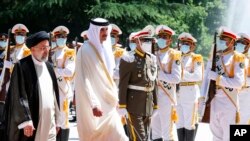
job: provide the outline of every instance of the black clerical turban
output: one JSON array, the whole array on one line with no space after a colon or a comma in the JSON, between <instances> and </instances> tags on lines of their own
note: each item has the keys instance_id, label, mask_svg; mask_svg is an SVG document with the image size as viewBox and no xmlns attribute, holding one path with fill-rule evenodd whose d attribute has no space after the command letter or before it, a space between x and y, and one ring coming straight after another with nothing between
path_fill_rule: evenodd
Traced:
<instances>
[{"instance_id":1,"label":"black clerical turban","mask_svg":"<svg viewBox=\"0 0 250 141\"><path fill-rule=\"evenodd\" d=\"M108 26L109 25L109 21L107 19L99 18L94 18L96 19L91 19L90 23L97 26Z\"/></svg>"},{"instance_id":2,"label":"black clerical turban","mask_svg":"<svg viewBox=\"0 0 250 141\"><path fill-rule=\"evenodd\" d=\"M26 40L26 44L28 48L34 47L35 46L42 41L47 40L49 40L49 36L47 32L43 31L42 31L35 33L27 38Z\"/></svg>"}]
</instances>

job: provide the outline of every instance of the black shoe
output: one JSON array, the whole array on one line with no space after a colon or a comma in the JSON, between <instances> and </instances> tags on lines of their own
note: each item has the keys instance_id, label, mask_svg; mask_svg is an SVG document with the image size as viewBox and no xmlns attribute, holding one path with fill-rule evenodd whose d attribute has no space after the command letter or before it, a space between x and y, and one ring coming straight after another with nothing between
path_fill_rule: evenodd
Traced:
<instances>
[{"instance_id":1,"label":"black shoe","mask_svg":"<svg viewBox=\"0 0 250 141\"><path fill-rule=\"evenodd\" d=\"M70 129L61 129L57 135L56 140L57 141L68 141L69 137L69 135Z\"/></svg>"},{"instance_id":2,"label":"black shoe","mask_svg":"<svg viewBox=\"0 0 250 141\"><path fill-rule=\"evenodd\" d=\"M72 119L68 121L71 122L76 122L76 116L72 116Z\"/></svg>"},{"instance_id":3,"label":"black shoe","mask_svg":"<svg viewBox=\"0 0 250 141\"><path fill-rule=\"evenodd\" d=\"M185 141L194 141L195 139L195 130L191 130L185 129Z\"/></svg>"},{"instance_id":4,"label":"black shoe","mask_svg":"<svg viewBox=\"0 0 250 141\"><path fill-rule=\"evenodd\" d=\"M157 138L159 139L155 139L152 141L163 141L163 139L161 138Z\"/></svg>"},{"instance_id":5,"label":"black shoe","mask_svg":"<svg viewBox=\"0 0 250 141\"><path fill-rule=\"evenodd\" d=\"M178 130L177 128L178 141L186 141L185 138L185 129L183 128L179 128Z\"/></svg>"}]
</instances>

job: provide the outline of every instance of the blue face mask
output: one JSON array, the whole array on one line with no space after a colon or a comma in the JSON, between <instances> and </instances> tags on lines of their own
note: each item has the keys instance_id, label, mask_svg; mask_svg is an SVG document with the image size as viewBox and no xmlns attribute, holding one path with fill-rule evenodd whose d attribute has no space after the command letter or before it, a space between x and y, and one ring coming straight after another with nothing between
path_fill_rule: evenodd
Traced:
<instances>
[{"instance_id":1,"label":"blue face mask","mask_svg":"<svg viewBox=\"0 0 250 141\"><path fill-rule=\"evenodd\" d=\"M223 51L227 48L226 41L224 40L219 40L217 47L217 51Z\"/></svg>"},{"instance_id":2,"label":"blue face mask","mask_svg":"<svg viewBox=\"0 0 250 141\"><path fill-rule=\"evenodd\" d=\"M129 46L132 52L133 51L136 49L136 43L129 43Z\"/></svg>"},{"instance_id":3,"label":"blue face mask","mask_svg":"<svg viewBox=\"0 0 250 141\"><path fill-rule=\"evenodd\" d=\"M7 43L8 45L7 41L0 41L0 48L4 48L7 47Z\"/></svg>"},{"instance_id":4,"label":"blue face mask","mask_svg":"<svg viewBox=\"0 0 250 141\"><path fill-rule=\"evenodd\" d=\"M161 49L166 47L166 40L161 38L159 38L157 42L159 48Z\"/></svg>"},{"instance_id":5,"label":"blue face mask","mask_svg":"<svg viewBox=\"0 0 250 141\"><path fill-rule=\"evenodd\" d=\"M66 45L66 38L58 38L57 40L56 38L56 42L57 46L62 47Z\"/></svg>"},{"instance_id":6,"label":"blue face mask","mask_svg":"<svg viewBox=\"0 0 250 141\"><path fill-rule=\"evenodd\" d=\"M184 54L187 54L190 50L190 46L188 45L183 45L180 47L180 51Z\"/></svg>"},{"instance_id":7,"label":"blue face mask","mask_svg":"<svg viewBox=\"0 0 250 141\"><path fill-rule=\"evenodd\" d=\"M115 45L116 39L113 37L111 37L111 44L114 45Z\"/></svg>"},{"instance_id":8,"label":"blue face mask","mask_svg":"<svg viewBox=\"0 0 250 141\"><path fill-rule=\"evenodd\" d=\"M19 35L15 37L16 43L19 44L23 44L25 40L25 38L26 37L22 36Z\"/></svg>"},{"instance_id":9,"label":"blue face mask","mask_svg":"<svg viewBox=\"0 0 250 141\"><path fill-rule=\"evenodd\" d=\"M56 42L52 42L51 45L51 47L52 49L56 47Z\"/></svg>"},{"instance_id":10,"label":"blue face mask","mask_svg":"<svg viewBox=\"0 0 250 141\"><path fill-rule=\"evenodd\" d=\"M245 50L245 45L241 43L237 43L235 47L235 50L240 53L243 53Z\"/></svg>"}]
</instances>

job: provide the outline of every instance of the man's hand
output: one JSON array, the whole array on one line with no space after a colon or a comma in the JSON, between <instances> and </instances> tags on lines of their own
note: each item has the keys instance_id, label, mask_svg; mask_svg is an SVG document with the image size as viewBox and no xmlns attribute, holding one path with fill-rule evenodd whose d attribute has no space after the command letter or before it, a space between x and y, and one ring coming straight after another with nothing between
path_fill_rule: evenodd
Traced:
<instances>
[{"instance_id":1,"label":"man's hand","mask_svg":"<svg viewBox=\"0 0 250 141\"><path fill-rule=\"evenodd\" d=\"M125 108L118 108L117 110L120 116L124 116L127 115L127 109Z\"/></svg>"},{"instance_id":2,"label":"man's hand","mask_svg":"<svg viewBox=\"0 0 250 141\"><path fill-rule=\"evenodd\" d=\"M96 107L92 109L93 113L93 115L97 117L101 117L103 113L100 108Z\"/></svg>"},{"instance_id":3,"label":"man's hand","mask_svg":"<svg viewBox=\"0 0 250 141\"><path fill-rule=\"evenodd\" d=\"M34 125L27 125L27 126L23 128L24 134L25 136L30 137L33 135L33 131L36 129L32 126Z\"/></svg>"},{"instance_id":4,"label":"man's hand","mask_svg":"<svg viewBox=\"0 0 250 141\"><path fill-rule=\"evenodd\" d=\"M60 127L56 127L56 136L60 130Z\"/></svg>"},{"instance_id":5,"label":"man's hand","mask_svg":"<svg viewBox=\"0 0 250 141\"><path fill-rule=\"evenodd\" d=\"M5 60L4 63L5 68L9 68L10 69L13 65L13 63L9 61Z\"/></svg>"},{"instance_id":6,"label":"man's hand","mask_svg":"<svg viewBox=\"0 0 250 141\"><path fill-rule=\"evenodd\" d=\"M208 74L208 79L215 80L217 79L218 75L217 73L213 71L209 71Z\"/></svg>"}]
</instances>

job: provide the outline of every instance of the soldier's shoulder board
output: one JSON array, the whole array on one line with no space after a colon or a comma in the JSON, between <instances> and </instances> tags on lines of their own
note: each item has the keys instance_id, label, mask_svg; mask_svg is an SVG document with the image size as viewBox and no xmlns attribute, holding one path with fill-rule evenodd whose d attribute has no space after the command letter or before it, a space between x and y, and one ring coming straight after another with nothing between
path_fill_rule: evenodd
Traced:
<instances>
[{"instance_id":1,"label":"soldier's shoulder board","mask_svg":"<svg viewBox=\"0 0 250 141\"><path fill-rule=\"evenodd\" d=\"M194 54L193 56L193 60L196 62L203 62L203 56L200 54Z\"/></svg>"},{"instance_id":2,"label":"soldier's shoulder board","mask_svg":"<svg viewBox=\"0 0 250 141\"><path fill-rule=\"evenodd\" d=\"M237 62L243 62L244 64L245 56L246 55L236 52L235 50L234 55L234 61Z\"/></svg>"},{"instance_id":3,"label":"soldier's shoulder board","mask_svg":"<svg viewBox=\"0 0 250 141\"><path fill-rule=\"evenodd\" d=\"M75 50L73 49L67 48L65 51L65 55L68 57L74 56L75 54Z\"/></svg>"},{"instance_id":4,"label":"soldier's shoulder board","mask_svg":"<svg viewBox=\"0 0 250 141\"><path fill-rule=\"evenodd\" d=\"M175 60L180 60L181 58L181 52L177 50L175 50L171 48L170 52L170 56L172 56L172 59Z\"/></svg>"}]
</instances>

